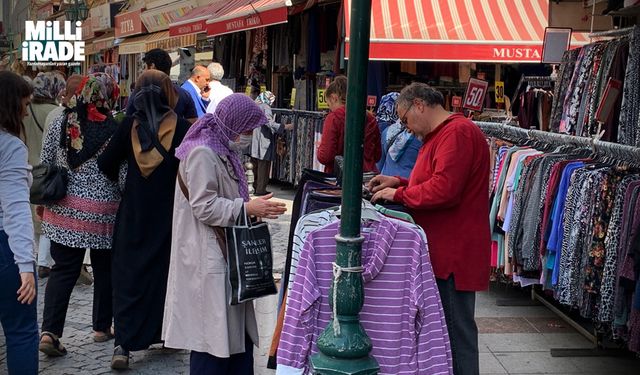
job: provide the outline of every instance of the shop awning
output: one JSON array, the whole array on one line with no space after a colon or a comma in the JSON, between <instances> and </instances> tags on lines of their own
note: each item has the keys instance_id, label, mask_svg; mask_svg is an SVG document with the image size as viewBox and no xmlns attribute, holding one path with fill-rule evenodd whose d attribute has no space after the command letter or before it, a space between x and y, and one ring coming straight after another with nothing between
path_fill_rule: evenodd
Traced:
<instances>
[{"instance_id":1,"label":"shop awning","mask_svg":"<svg viewBox=\"0 0 640 375\"><path fill-rule=\"evenodd\" d=\"M273 25L287 22L288 10L284 0L230 0L227 4L216 13L216 17L207 21L207 34L209 37Z\"/></svg>"},{"instance_id":2,"label":"shop awning","mask_svg":"<svg viewBox=\"0 0 640 375\"><path fill-rule=\"evenodd\" d=\"M197 40L195 34L173 37L169 37L169 31L163 31L129 38L127 38L120 44L118 53L121 55L143 53L155 48L158 48L166 50L171 50L176 48L194 46Z\"/></svg>"},{"instance_id":3,"label":"shop awning","mask_svg":"<svg viewBox=\"0 0 640 375\"><path fill-rule=\"evenodd\" d=\"M540 62L545 29L549 23L549 0L372 0L370 59L375 60L499 62ZM344 0L347 43L345 50L348 56L348 39L350 27L351 0ZM572 44L588 44L587 35L580 33L574 33Z\"/></svg>"},{"instance_id":4,"label":"shop awning","mask_svg":"<svg viewBox=\"0 0 640 375\"><path fill-rule=\"evenodd\" d=\"M113 48L115 40L115 32L112 30L107 32L102 35L85 41L85 55L89 55L96 54L106 49Z\"/></svg>"},{"instance_id":5,"label":"shop awning","mask_svg":"<svg viewBox=\"0 0 640 375\"><path fill-rule=\"evenodd\" d=\"M155 48L159 48L165 50L170 50L178 48L183 47L195 46L197 41L197 34L192 34L172 37L169 35L169 31L164 31L153 34L147 42L147 51Z\"/></svg>"},{"instance_id":6,"label":"shop awning","mask_svg":"<svg viewBox=\"0 0 640 375\"><path fill-rule=\"evenodd\" d=\"M211 19L215 18L218 12L228 4L228 0L215 0L210 4L198 7L193 9L183 16L177 19L172 23L171 23L169 31L171 36L177 36L181 35L203 33L207 32L207 27L206 22Z\"/></svg>"}]
</instances>

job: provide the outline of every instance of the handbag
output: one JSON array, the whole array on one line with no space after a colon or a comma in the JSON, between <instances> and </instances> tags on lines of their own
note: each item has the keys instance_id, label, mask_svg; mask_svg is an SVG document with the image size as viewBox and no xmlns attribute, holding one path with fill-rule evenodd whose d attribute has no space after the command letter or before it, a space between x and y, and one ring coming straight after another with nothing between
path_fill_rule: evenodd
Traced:
<instances>
[{"instance_id":1,"label":"handbag","mask_svg":"<svg viewBox=\"0 0 640 375\"><path fill-rule=\"evenodd\" d=\"M270 235L267 223L252 224L247 216L244 205L234 226L226 228L227 262L228 279L231 289L229 300L229 305L237 305L258 298L278 293L273 276L273 260Z\"/></svg>"},{"instance_id":2,"label":"handbag","mask_svg":"<svg viewBox=\"0 0 640 375\"><path fill-rule=\"evenodd\" d=\"M46 205L54 203L65 197L67 193L68 177L68 170L53 164L42 163L34 167L32 172L33 178L33 182L30 191L30 203L37 205Z\"/></svg>"}]
</instances>

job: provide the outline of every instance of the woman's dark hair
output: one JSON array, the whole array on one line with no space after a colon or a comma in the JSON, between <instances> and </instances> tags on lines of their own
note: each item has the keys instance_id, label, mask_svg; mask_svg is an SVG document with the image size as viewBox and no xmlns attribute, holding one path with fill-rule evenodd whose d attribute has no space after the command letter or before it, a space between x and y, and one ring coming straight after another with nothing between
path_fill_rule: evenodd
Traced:
<instances>
[{"instance_id":1,"label":"woman's dark hair","mask_svg":"<svg viewBox=\"0 0 640 375\"><path fill-rule=\"evenodd\" d=\"M170 73L172 65L172 61L169 53L164 50L156 48L147 52L143 58L144 63L148 66L154 64L156 69L170 76Z\"/></svg>"},{"instance_id":2,"label":"woman's dark hair","mask_svg":"<svg viewBox=\"0 0 640 375\"><path fill-rule=\"evenodd\" d=\"M33 91L31 85L18 75L9 71L0 71L0 128L17 137L21 137L24 133L22 100L30 96Z\"/></svg>"},{"instance_id":3,"label":"woman's dark hair","mask_svg":"<svg viewBox=\"0 0 640 375\"><path fill-rule=\"evenodd\" d=\"M326 88L325 95L326 98L333 94L336 94L342 103L346 103L347 89L347 77L343 76L336 76L331 84Z\"/></svg>"}]
</instances>

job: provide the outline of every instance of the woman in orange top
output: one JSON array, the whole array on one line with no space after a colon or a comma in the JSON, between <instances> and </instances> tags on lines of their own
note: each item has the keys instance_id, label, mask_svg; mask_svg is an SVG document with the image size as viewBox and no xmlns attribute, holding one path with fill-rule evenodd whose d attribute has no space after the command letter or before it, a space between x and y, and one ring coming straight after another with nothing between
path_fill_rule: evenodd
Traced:
<instances>
[{"instance_id":1,"label":"woman in orange top","mask_svg":"<svg viewBox=\"0 0 640 375\"><path fill-rule=\"evenodd\" d=\"M317 160L324 165L326 173L334 173L334 157L343 155L344 151L345 124L346 112L345 108L347 89L347 78L343 76L338 76L334 80L327 88L325 92L330 111L325 120L323 126L322 139L317 151ZM378 172L376 165L381 156L381 150L380 135L376 120L374 116L367 112L366 119L365 128L363 172Z\"/></svg>"}]
</instances>

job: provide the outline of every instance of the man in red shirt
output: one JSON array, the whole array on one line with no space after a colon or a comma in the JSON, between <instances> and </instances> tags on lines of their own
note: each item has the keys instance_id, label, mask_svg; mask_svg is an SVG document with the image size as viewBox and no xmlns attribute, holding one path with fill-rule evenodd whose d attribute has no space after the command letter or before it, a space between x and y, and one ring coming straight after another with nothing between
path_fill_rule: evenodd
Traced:
<instances>
[{"instance_id":1,"label":"man in red shirt","mask_svg":"<svg viewBox=\"0 0 640 375\"><path fill-rule=\"evenodd\" d=\"M377 176L370 183L369 187L374 194L372 201L386 200L401 203L408 208L414 219L426 232L431 260L445 314L452 348L455 374L479 374L478 335L474 318L475 292L488 289L490 266L489 192L490 155L485 137L479 128L461 114L451 114L443 108L444 100L442 94L425 84L413 83L403 89L398 99L397 110L403 124L423 142L416 163L408 180L399 177Z\"/></svg>"}]
</instances>

